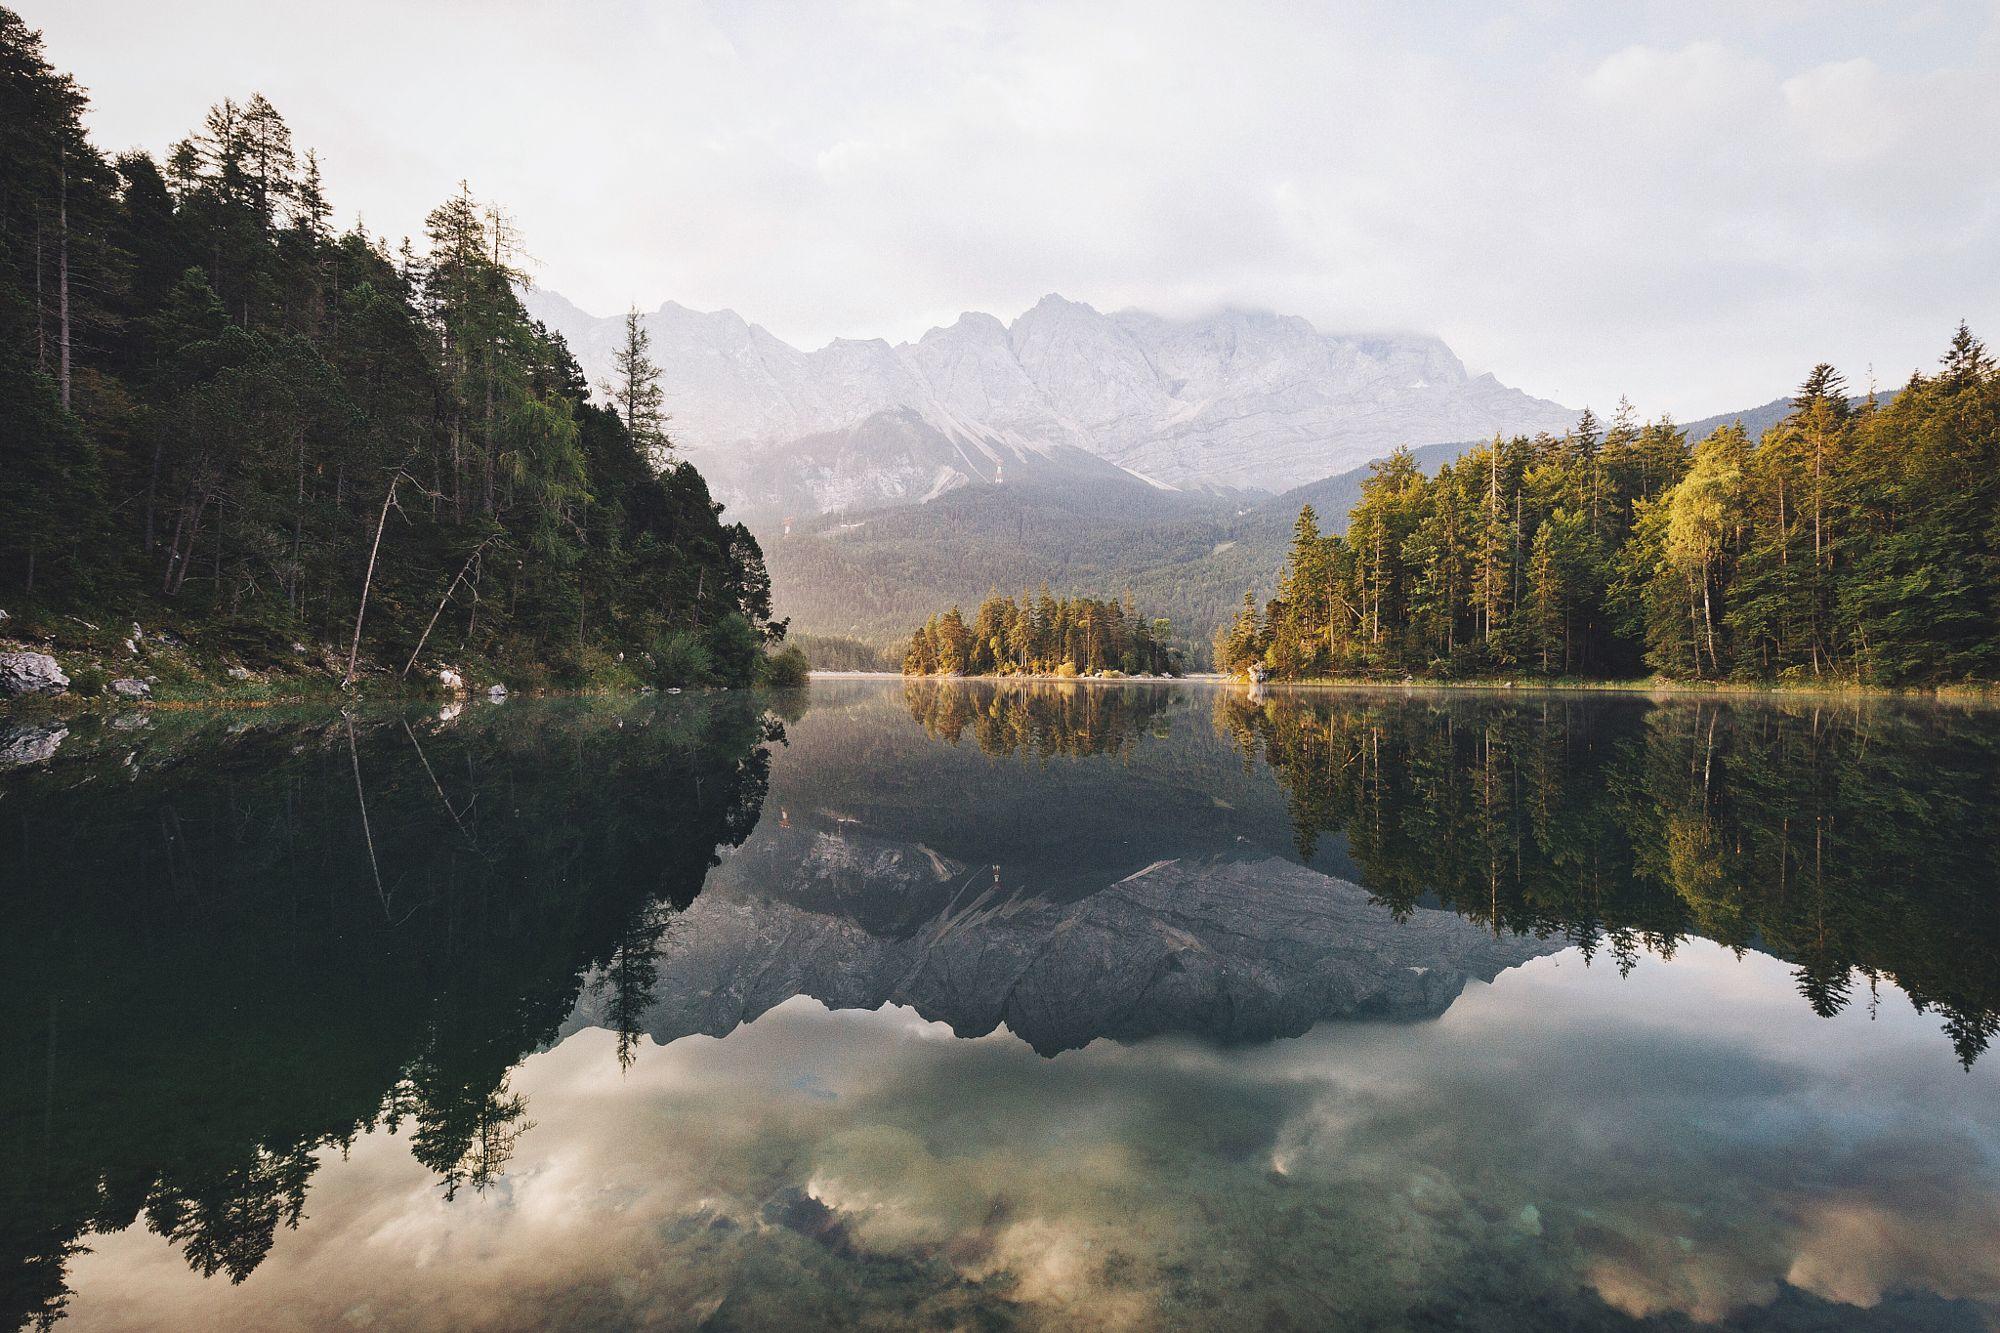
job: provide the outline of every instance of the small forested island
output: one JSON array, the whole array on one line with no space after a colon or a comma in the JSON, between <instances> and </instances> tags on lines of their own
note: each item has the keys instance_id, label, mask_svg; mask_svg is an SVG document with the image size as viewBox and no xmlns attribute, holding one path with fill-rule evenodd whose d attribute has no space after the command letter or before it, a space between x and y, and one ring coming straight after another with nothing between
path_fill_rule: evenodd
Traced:
<instances>
[{"instance_id":1,"label":"small forested island","mask_svg":"<svg viewBox=\"0 0 2000 1333\"><path fill-rule=\"evenodd\" d=\"M681 685L746 683L762 674L803 677L803 657L779 656L763 556L746 527L725 521L697 470L675 459L644 329L631 317L616 379L596 403L571 351L522 309L522 241L505 212L461 187L425 218L423 242L334 229L315 154L298 151L279 111L260 95L221 102L162 162L139 150L106 157L84 134L85 92L44 60L40 35L0 7L0 649L46 692L166 694L234 681L274 686Z\"/></svg>"},{"instance_id":2,"label":"small forested island","mask_svg":"<svg viewBox=\"0 0 2000 1333\"><path fill-rule=\"evenodd\" d=\"M928 618L911 636L902 658L905 675L1100 677L1104 676L1179 675L1182 655L1173 645L1168 621L1141 616L1130 602L1083 597L1055 597L1045 585L1036 596L1023 593L1019 600L992 593L981 604L969 626L958 606Z\"/></svg>"},{"instance_id":3,"label":"small forested island","mask_svg":"<svg viewBox=\"0 0 2000 1333\"><path fill-rule=\"evenodd\" d=\"M2000 678L2000 375L1985 348L1962 323L1934 375L1916 374L1885 403L1873 391L1857 403L1831 365L1818 365L1797 392L1791 413L1756 441L1734 424L1693 445L1669 419L1641 425L1626 404L1605 427L1588 413L1563 437L1496 439L1425 477L1405 451L1375 465L1343 536L1324 534L1310 505L1302 511L1275 597L1260 607L1252 594L1214 642L1218 670L1278 678L1519 676L1628 679L1652 673L1676 680L1937 687Z\"/></svg>"}]
</instances>

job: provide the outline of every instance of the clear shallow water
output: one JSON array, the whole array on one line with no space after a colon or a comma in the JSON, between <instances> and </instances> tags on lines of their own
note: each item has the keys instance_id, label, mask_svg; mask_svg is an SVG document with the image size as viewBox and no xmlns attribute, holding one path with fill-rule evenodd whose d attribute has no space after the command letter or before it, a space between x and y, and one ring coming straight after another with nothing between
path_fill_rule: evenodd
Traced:
<instances>
[{"instance_id":1,"label":"clear shallow water","mask_svg":"<svg viewBox=\"0 0 2000 1333\"><path fill-rule=\"evenodd\" d=\"M75 725L49 763L0 775L0 864L9 882L0 1238L16 1317L64 1307L70 1327L1660 1327L1986 1329L2000 1324L2000 1105L1987 1046L2000 996L2000 726L1992 713L1906 706L1737 706L1614 699L1244 694L1212 687L1005 687L821 681L807 698L503 705L453 715L154 717L148 726Z\"/></svg>"}]
</instances>

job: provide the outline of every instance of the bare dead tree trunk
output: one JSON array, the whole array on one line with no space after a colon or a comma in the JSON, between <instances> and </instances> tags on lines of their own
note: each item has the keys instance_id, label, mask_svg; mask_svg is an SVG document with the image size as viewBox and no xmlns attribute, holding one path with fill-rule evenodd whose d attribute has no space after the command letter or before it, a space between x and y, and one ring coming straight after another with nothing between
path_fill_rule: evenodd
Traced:
<instances>
[{"instance_id":1,"label":"bare dead tree trunk","mask_svg":"<svg viewBox=\"0 0 2000 1333\"><path fill-rule=\"evenodd\" d=\"M481 554L488 541L482 541L469 556L465 564L447 587L408 661L398 678L406 678L422 650L451 596L460 582L464 580Z\"/></svg>"},{"instance_id":2,"label":"bare dead tree trunk","mask_svg":"<svg viewBox=\"0 0 2000 1333\"><path fill-rule=\"evenodd\" d=\"M393 504L397 486L404 477L399 468L391 479L381 508L366 570L350 648L350 658L342 683L343 690L352 686L358 658L358 648L380 543L388 512Z\"/></svg>"}]
</instances>

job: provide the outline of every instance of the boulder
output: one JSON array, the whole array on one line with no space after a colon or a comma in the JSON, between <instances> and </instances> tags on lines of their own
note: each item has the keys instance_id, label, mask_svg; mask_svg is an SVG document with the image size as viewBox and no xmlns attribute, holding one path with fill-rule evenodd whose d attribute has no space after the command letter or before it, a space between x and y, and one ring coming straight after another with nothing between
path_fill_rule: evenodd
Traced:
<instances>
[{"instance_id":1,"label":"boulder","mask_svg":"<svg viewBox=\"0 0 2000 1333\"><path fill-rule=\"evenodd\" d=\"M250 679L252 674L249 670L239 665L233 665L228 667L225 673L231 680L242 681Z\"/></svg>"},{"instance_id":2,"label":"boulder","mask_svg":"<svg viewBox=\"0 0 2000 1333\"><path fill-rule=\"evenodd\" d=\"M486 692L488 698L493 701L502 701L508 696L508 688L503 683L495 683L488 688Z\"/></svg>"},{"instance_id":3,"label":"boulder","mask_svg":"<svg viewBox=\"0 0 2000 1333\"><path fill-rule=\"evenodd\" d=\"M463 693L466 689L466 682L460 673L447 666L439 668L437 676L440 685L445 689L455 693Z\"/></svg>"},{"instance_id":4,"label":"boulder","mask_svg":"<svg viewBox=\"0 0 2000 1333\"><path fill-rule=\"evenodd\" d=\"M120 678L112 681L109 687L112 694L126 698L145 698L150 696L151 686L144 680L128 678Z\"/></svg>"},{"instance_id":5,"label":"boulder","mask_svg":"<svg viewBox=\"0 0 2000 1333\"><path fill-rule=\"evenodd\" d=\"M45 653L33 652L0 652L0 697L17 697L44 693L59 694L66 690L70 682L53 657Z\"/></svg>"}]
</instances>

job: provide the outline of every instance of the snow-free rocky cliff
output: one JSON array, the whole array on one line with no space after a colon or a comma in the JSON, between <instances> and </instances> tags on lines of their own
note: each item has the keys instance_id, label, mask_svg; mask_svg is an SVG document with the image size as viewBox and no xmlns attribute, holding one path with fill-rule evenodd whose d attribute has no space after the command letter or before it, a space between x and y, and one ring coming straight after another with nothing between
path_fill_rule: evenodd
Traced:
<instances>
[{"instance_id":1,"label":"snow-free rocky cliff","mask_svg":"<svg viewBox=\"0 0 2000 1333\"><path fill-rule=\"evenodd\" d=\"M1185 321L1130 311L1107 314L1052 294L1009 324L976 312L905 344L841 339L813 352L800 351L731 311L697 312L670 302L644 317L664 379L673 436L726 502L753 515L808 514L917 501L972 483L1130 476L1168 487L1278 491L1359 465L1402 444L1415 445L1569 426L1576 413L1468 371L1444 343L1428 336L1359 337L1318 332L1305 319L1237 309ZM607 380L623 317L591 316L554 292L523 292L529 312L563 335L595 385Z\"/></svg>"}]
</instances>

